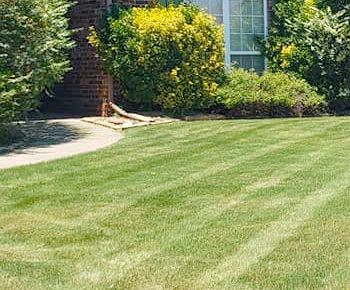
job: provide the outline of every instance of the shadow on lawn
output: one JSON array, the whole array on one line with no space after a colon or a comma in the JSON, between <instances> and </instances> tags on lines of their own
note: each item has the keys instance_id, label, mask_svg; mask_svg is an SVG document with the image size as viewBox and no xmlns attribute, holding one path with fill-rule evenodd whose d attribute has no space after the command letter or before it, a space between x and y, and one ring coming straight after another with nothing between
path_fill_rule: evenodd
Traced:
<instances>
[{"instance_id":1,"label":"shadow on lawn","mask_svg":"<svg viewBox=\"0 0 350 290\"><path fill-rule=\"evenodd\" d=\"M5 145L0 143L0 155L12 153L20 153L21 151L33 148L41 148L73 141L82 137L84 133L75 128L71 126L60 123L57 123L53 121L43 121L36 121L32 122L22 123L13 128L12 130L19 130L21 137L17 137L15 142Z\"/></svg>"}]
</instances>

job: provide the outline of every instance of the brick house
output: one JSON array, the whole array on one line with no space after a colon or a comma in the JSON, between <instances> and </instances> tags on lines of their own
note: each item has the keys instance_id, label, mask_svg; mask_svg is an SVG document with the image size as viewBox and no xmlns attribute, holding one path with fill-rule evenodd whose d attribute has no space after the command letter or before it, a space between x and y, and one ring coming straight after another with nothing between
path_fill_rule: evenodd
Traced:
<instances>
[{"instance_id":1,"label":"brick house","mask_svg":"<svg viewBox=\"0 0 350 290\"><path fill-rule=\"evenodd\" d=\"M78 0L76 6L70 11L71 27L76 29L80 29L76 36L77 46L72 53L72 62L73 70L67 74L63 83L57 87L57 98L50 104L55 111L79 113L85 115L91 115L102 114L104 100L113 98L113 82L110 77L101 71L95 53L86 40L89 27L96 24L108 8L113 3L121 3L141 6L147 4L152 0ZM254 68L258 70L264 69L265 65L265 60L260 51L256 43L256 37L259 36L263 37L267 35L267 30L273 0L191 0L195 3L206 10L216 18L218 22L224 25L226 52L225 60L228 67L231 62L236 62L241 66L245 68Z\"/></svg>"}]
</instances>

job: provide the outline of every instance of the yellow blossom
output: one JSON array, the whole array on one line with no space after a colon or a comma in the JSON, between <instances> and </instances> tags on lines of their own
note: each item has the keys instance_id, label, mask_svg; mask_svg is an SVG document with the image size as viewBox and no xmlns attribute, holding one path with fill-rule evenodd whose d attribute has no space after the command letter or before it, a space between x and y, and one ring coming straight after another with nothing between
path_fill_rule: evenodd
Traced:
<instances>
[{"instance_id":1,"label":"yellow blossom","mask_svg":"<svg viewBox=\"0 0 350 290\"><path fill-rule=\"evenodd\" d=\"M294 44L293 43L287 46L283 46L281 52L282 57L287 57L291 56L294 52L296 48Z\"/></svg>"}]
</instances>

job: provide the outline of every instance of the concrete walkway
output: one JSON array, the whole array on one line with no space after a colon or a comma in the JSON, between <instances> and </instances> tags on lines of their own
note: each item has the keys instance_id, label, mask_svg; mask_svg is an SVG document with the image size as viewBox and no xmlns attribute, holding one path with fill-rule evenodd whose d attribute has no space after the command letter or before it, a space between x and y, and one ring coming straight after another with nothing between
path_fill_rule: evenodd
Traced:
<instances>
[{"instance_id":1,"label":"concrete walkway","mask_svg":"<svg viewBox=\"0 0 350 290\"><path fill-rule=\"evenodd\" d=\"M79 154L95 151L113 144L119 141L122 137L122 133L112 129L84 122L79 119L55 119L57 120L34 121L23 125L24 131L26 131L28 136L25 141L12 147L0 148L0 169L12 168L13 167L38 163L68 157Z\"/></svg>"}]
</instances>

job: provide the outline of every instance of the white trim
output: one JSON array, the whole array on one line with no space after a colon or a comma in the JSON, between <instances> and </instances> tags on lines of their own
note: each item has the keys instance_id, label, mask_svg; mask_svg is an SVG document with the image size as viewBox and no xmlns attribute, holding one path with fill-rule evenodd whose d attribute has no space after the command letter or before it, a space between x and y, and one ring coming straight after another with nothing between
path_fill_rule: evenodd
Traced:
<instances>
[{"instance_id":1,"label":"white trim","mask_svg":"<svg viewBox=\"0 0 350 290\"><path fill-rule=\"evenodd\" d=\"M233 51L235 52L230 52L230 55L249 55L256 56L256 55L258 56L262 54L260 51Z\"/></svg>"},{"instance_id":2,"label":"white trim","mask_svg":"<svg viewBox=\"0 0 350 290\"><path fill-rule=\"evenodd\" d=\"M264 30L264 34L265 40L268 36L268 27L269 21L268 4L268 0L264 0L264 25L265 25ZM267 70L268 66L268 60L265 56L265 70Z\"/></svg>"},{"instance_id":3,"label":"white trim","mask_svg":"<svg viewBox=\"0 0 350 290\"><path fill-rule=\"evenodd\" d=\"M265 39L268 35L268 16L269 18L268 11L268 0L264 0L264 33Z\"/></svg>"},{"instance_id":4,"label":"white trim","mask_svg":"<svg viewBox=\"0 0 350 290\"><path fill-rule=\"evenodd\" d=\"M223 17L224 31L225 51L225 63L228 69L229 68L231 67L231 60L230 41L230 12L229 14L230 8L229 4L230 6L229 0L223 0Z\"/></svg>"}]
</instances>

